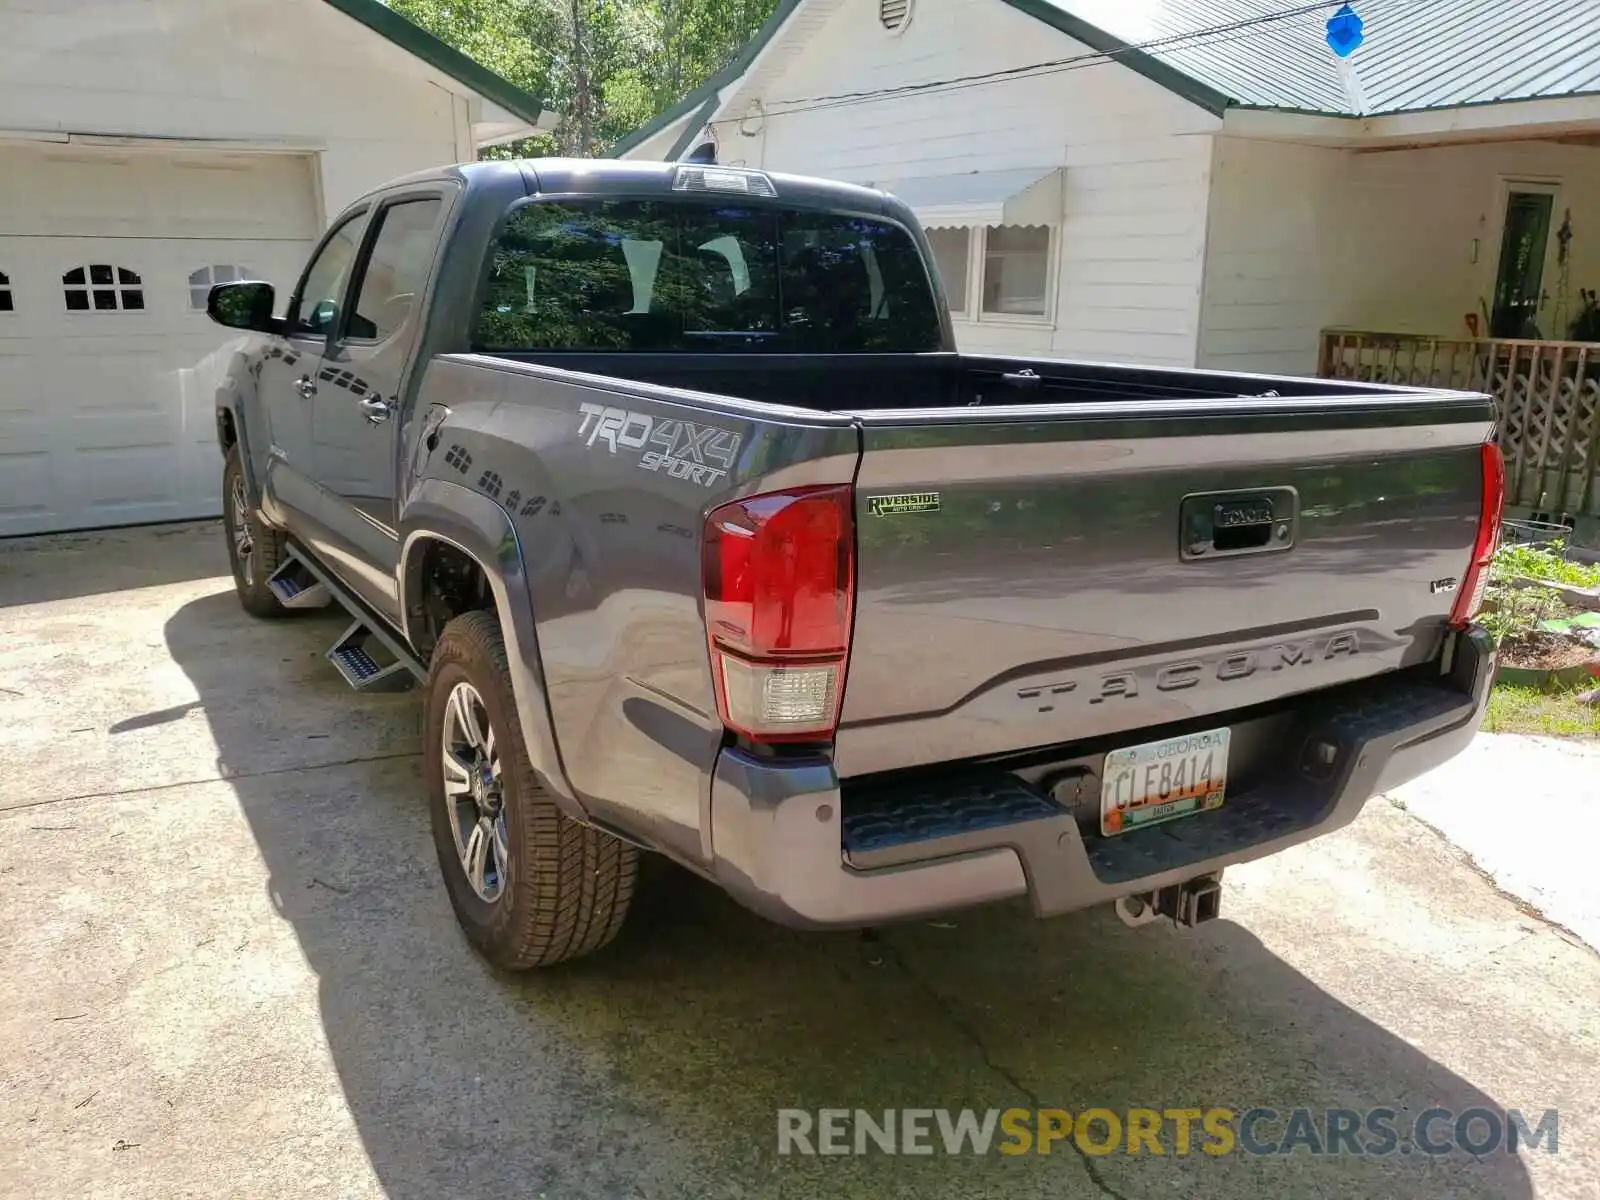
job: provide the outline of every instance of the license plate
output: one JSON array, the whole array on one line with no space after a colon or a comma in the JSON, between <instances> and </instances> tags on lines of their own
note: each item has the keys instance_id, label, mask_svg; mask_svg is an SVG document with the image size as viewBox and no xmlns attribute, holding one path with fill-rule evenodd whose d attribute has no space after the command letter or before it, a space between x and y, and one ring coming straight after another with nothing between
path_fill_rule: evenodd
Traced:
<instances>
[{"instance_id":1,"label":"license plate","mask_svg":"<svg viewBox=\"0 0 1600 1200\"><path fill-rule=\"evenodd\" d=\"M1230 729L1224 728L1184 735L1111 752L1107 755L1102 777L1101 832L1110 836L1221 806L1224 797Z\"/></svg>"}]
</instances>

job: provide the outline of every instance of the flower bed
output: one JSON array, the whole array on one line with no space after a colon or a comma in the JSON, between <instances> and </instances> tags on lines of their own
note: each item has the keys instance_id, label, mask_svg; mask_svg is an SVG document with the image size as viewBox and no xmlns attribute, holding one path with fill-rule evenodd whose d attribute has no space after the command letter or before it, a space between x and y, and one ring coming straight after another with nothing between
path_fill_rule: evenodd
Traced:
<instances>
[{"instance_id":1,"label":"flower bed","mask_svg":"<svg viewBox=\"0 0 1600 1200\"><path fill-rule=\"evenodd\" d=\"M1600 676L1600 594L1600 567L1566 561L1559 541L1540 546L1506 545L1495 556L1482 622L1499 644L1498 682L1565 691Z\"/></svg>"}]
</instances>

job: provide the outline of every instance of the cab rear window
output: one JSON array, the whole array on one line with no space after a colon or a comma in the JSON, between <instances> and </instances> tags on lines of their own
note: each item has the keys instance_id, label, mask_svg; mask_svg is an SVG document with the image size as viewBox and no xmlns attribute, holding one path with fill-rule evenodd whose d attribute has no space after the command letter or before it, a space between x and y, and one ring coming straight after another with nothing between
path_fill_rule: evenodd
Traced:
<instances>
[{"instance_id":1,"label":"cab rear window","mask_svg":"<svg viewBox=\"0 0 1600 1200\"><path fill-rule=\"evenodd\" d=\"M513 213L492 248L488 284L474 332L474 348L488 352L568 350L587 351L833 353L902 353L940 350L940 328L931 286L918 247L903 228L885 221L845 214L716 203L601 201L527 203Z\"/></svg>"}]
</instances>

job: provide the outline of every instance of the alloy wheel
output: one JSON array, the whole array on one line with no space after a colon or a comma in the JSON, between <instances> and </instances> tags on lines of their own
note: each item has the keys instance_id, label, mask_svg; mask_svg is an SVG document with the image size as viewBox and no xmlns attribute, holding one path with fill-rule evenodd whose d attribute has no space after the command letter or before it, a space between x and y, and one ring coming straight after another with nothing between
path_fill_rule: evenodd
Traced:
<instances>
[{"instance_id":1,"label":"alloy wheel","mask_svg":"<svg viewBox=\"0 0 1600 1200\"><path fill-rule=\"evenodd\" d=\"M472 683L456 683L446 703L442 732L442 759L446 810L457 853L470 886L481 900L493 904L505 891L509 852L501 766L493 728L481 696Z\"/></svg>"},{"instance_id":2,"label":"alloy wheel","mask_svg":"<svg viewBox=\"0 0 1600 1200\"><path fill-rule=\"evenodd\" d=\"M253 561L254 547L248 519L248 512L242 476L235 476L231 485L229 523L236 557L245 586L252 586L254 581Z\"/></svg>"}]
</instances>

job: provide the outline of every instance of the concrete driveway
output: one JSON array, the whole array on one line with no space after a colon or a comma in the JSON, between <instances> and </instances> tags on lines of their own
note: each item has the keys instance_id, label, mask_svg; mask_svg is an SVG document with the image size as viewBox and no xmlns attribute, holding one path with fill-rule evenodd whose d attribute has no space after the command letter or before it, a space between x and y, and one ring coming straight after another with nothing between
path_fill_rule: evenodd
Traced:
<instances>
[{"instance_id":1,"label":"concrete driveway","mask_svg":"<svg viewBox=\"0 0 1600 1200\"><path fill-rule=\"evenodd\" d=\"M321 659L339 616L259 623L238 609L213 524L0 544L0 1052L0 1195L38 1196L631 1197L1263 1197L1593 1197L1600 1194L1600 960L1495 892L1448 842L1392 804L1378 802L1346 833L1229 874L1222 919L1194 933L1123 927L1106 912L1038 924L1013 907L861 937L798 935L769 927L678 872L655 872L620 943L598 958L534 978L496 978L463 944L439 884L418 777L416 695L356 697ZM1048 1157L778 1157L777 1109L1030 1108L1395 1108L1403 1119L1429 1108L1560 1109L1559 1153L1325 1156L1087 1155L1063 1140Z\"/></svg>"}]
</instances>

